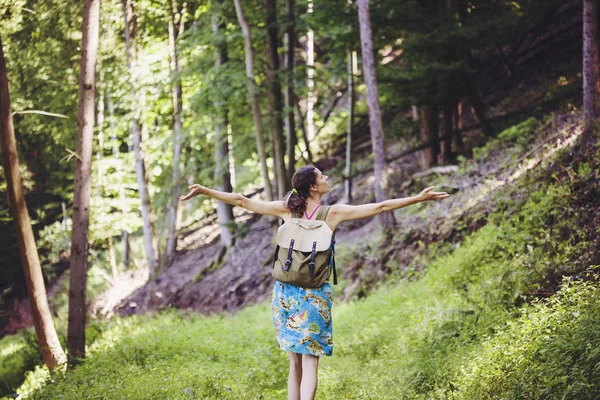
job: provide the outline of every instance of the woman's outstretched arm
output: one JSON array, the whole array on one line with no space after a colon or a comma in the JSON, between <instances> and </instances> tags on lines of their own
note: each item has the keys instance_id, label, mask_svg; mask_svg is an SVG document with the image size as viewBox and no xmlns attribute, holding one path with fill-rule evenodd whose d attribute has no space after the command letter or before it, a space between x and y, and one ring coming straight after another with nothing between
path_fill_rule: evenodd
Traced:
<instances>
[{"instance_id":1,"label":"woman's outstretched arm","mask_svg":"<svg viewBox=\"0 0 600 400\"><path fill-rule=\"evenodd\" d=\"M449 194L444 192L433 192L434 187L430 187L425 189L418 195L410 197L386 200L379 203L373 203L353 206L351 205L336 204L332 206L327 218L328 225L337 227L339 223L348 220L353 220L373 216L384 212L391 211L424 201L435 200L440 200L449 197Z\"/></svg>"},{"instance_id":2,"label":"woman's outstretched arm","mask_svg":"<svg viewBox=\"0 0 600 400\"><path fill-rule=\"evenodd\" d=\"M235 206L239 206L260 214L277 216L283 218L289 214L289 210L285 206L284 201L275 201L267 202L254 199L250 199L240 194L219 191L197 184L189 185L189 193L180 197L180 201L186 201L198 195L205 195L212 198Z\"/></svg>"}]
</instances>

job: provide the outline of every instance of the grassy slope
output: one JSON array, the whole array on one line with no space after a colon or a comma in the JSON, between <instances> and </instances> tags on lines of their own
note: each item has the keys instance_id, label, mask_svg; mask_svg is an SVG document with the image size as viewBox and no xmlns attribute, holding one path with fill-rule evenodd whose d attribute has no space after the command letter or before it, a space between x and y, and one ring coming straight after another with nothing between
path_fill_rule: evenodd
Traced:
<instances>
[{"instance_id":1,"label":"grassy slope","mask_svg":"<svg viewBox=\"0 0 600 400\"><path fill-rule=\"evenodd\" d=\"M597 164L571 161L566 152L509 188L505 187L491 195L498 208L487 216L487 224L464 240L457 248L429 252L427 272L417 279L384 286L363 300L334 306L335 348L333 358L322 359L318 399L432 399L521 399L592 399L600 397L600 306L593 268L580 260L597 236L593 226L588 227L590 214L589 190L600 174ZM201 317L172 312L159 315L112 320L105 325L94 325L100 338L90 347L88 359L73 371L44 383L47 374L42 368L29 375L19 392L40 399L106 398L157 399L217 398L278 399L284 398L288 364L284 353L278 350L271 325L268 303L247 308L234 316ZM557 276L575 275L562 284L562 290L548 300L538 301L536 293L555 290ZM519 134L510 134L507 140L518 140ZM501 140L496 146L507 146Z\"/></svg>"}]
</instances>

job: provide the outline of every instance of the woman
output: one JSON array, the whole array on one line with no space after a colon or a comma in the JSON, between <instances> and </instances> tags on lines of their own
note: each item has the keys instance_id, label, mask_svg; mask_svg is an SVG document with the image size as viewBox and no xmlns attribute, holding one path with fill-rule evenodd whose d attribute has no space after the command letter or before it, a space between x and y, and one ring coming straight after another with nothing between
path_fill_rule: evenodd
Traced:
<instances>
[{"instance_id":1,"label":"woman","mask_svg":"<svg viewBox=\"0 0 600 400\"><path fill-rule=\"evenodd\" d=\"M288 352L290 367L288 379L288 400L314 399L318 379L317 375L319 356L324 355L328 356L332 354L331 293L331 285L327 282L317 289L307 289L276 281L273 293L273 320L280 347ZM330 190L327 176L314 166L306 166L299 169L292 178L293 189L286 197L286 201L275 201L267 202L247 198L239 194L216 191L197 184L189 186L190 192L179 199L186 200L200 194L265 215L271 215L279 217L286 221L293 217L311 219L321 206L321 197ZM416 196L356 206L340 204L332 205L326 213L319 212L333 232L342 221L369 217L428 200L440 200L450 196L444 192L434 192L433 187L429 187Z\"/></svg>"}]
</instances>

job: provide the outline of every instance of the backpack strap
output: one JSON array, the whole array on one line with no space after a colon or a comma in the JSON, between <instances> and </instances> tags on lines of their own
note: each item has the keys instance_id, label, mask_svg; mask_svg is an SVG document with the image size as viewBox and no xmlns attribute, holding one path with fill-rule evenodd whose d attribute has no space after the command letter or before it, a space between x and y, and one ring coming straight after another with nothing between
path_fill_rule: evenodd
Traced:
<instances>
[{"instance_id":1,"label":"backpack strap","mask_svg":"<svg viewBox=\"0 0 600 400\"><path fill-rule=\"evenodd\" d=\"M329 251L330 252L329 257L329 264L333 270L333 281L334 285L337 285L337 276L335 264L335 242L336 244L335 235L335 230L332 236L331 243ZM318 211L315 219L320 220L325 220L329 211L331 206L327 205L321 207Z\"/></svg>"}]
</instances>

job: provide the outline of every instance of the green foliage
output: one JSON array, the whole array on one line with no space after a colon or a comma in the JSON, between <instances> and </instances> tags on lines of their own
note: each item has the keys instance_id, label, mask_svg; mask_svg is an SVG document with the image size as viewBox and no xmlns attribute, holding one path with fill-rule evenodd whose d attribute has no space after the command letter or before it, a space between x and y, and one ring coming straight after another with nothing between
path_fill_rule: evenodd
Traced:
<instances>
[{"instance_id":1,"label":"green foliage","mask_svg":"<svg viewBox=\"0 0 600 400\"><path fill-rule=\"evenodd\" d=\"M29 330L15 335L3 337L0 341L0 397L14 393L21 385L24 379L25 373L32 370L42 362L38 344L33 331Z\"/></svg>"},{"instance_id":2,"label":"green foliage","mask_svg":"<svg viewBox=\"0 0 600 400\"><path fill-rule=\"evenodd\" d=\"M523 310L522 316L511 322L496 336L488 337L452 379L452 386L440 389L434 398L447 399L521 399L525 396L529 399L597 399L600 395L600 372L598 368L600 360L599 344L600 330L600 305L597 300L599 287L594 282L566 280L559 293L546 302L535 302Z\"/></svg>"},{"instance_id":3,"label":"green foliage","mask_svg":"<svg viewBox=\"0 0 600 400\"><path fill-rule=\"evenodd\" d=\"M502 151L503 147L509 147L514 150L513 154L517 154L523 150L532 140L532 133L540 126L540 122L535 118L531 117L522 122L508 128L503 131L494 139L489 141L482 147L473 149L473 156L475 161L487 159L496 155Z\"/></svg>"}]
</instances>

